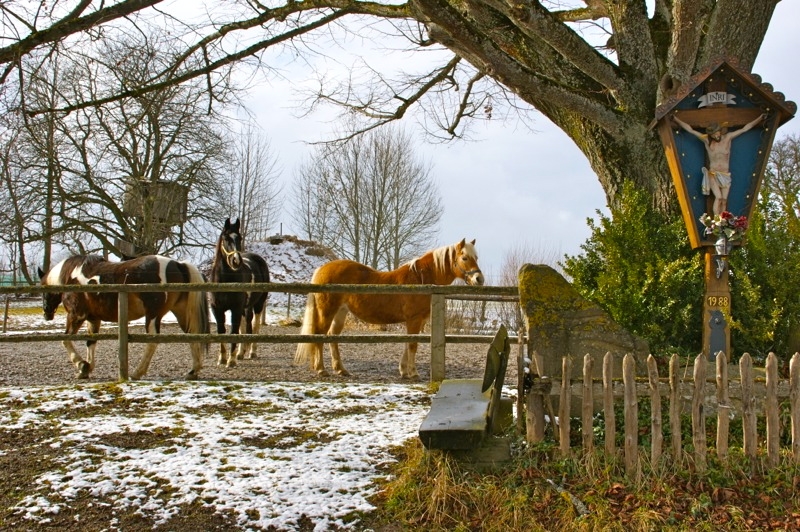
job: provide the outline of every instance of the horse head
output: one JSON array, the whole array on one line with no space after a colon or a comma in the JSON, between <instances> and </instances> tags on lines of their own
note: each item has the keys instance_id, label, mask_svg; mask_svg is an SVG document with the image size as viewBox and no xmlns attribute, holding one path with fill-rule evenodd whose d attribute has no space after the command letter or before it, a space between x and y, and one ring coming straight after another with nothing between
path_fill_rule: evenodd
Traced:
<instances>
[{"instance_id":1,"label":"horse head","mask_svg":"<svg viewBox=\"0 0 800 532\"><path fill-rule=\"evenodd\" d=\"M237 270L242 266L242 253L243 252L242 239L240 233L240 220L238 219L232 224L230 218L226 218L223 230L218 241L218 254L222 256L230 269Z\"/></svg>"},{"instance_id":2,"label":"horse head","mask_svg":"<svg viewBox=\"0 0 800 532\"><path fill-rule=\"evenodd\" d=\"M43 293L42 307L44 314L44 319L47 321L51 321L54 319L55 313L62 301L62 293L54 293ZM37 268L41 286L47 286L49 275L44 272L41 268Z\"/></svg>"},{"instance_id":3,"label":"horse head","mask_svg":"<svg viewBox=\"0 0 800 532\"><path fill-rule=\"evenodd\" d=\"M456 276L464 280L467 284L481 286L484 284L484 277L478 265L478 257L475 248L475 240L468 242L463 238L455 247L455 259L453 263Z\"/></svg>"}]
</instances>

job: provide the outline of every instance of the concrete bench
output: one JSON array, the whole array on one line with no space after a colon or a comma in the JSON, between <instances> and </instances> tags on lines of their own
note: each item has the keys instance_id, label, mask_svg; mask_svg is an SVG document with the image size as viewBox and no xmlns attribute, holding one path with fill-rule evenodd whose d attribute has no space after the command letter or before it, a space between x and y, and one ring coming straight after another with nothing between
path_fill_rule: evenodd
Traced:
<instances>
[{"instance_id":1,"label":"concrete bench","mask_svg":"<svg viewBox=\"0 0 800 532\"><path fill-rule=\"evenodd\" d=\"M487 352L486 366L483 379L451 379L442 381L438 391L432 400L431 408L419 428L419 437L426 449L465 450L478 448L488 434L495 432L501 406L502 389L504 382L510 349L508 334L505 326L501 325Z\"/></svg>"}]
</instances>

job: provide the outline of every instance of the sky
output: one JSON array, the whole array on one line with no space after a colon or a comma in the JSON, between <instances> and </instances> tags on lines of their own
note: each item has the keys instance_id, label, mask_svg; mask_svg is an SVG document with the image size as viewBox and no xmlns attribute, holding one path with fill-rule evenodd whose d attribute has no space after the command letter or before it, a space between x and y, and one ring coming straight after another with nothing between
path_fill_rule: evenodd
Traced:
<instances>
[{"instance_id":1,"label":"sky","mask_svg":"<svg viewBox=\"0 0 800 532\"><path fill-rule=\"evenodd\" d=\"M586 218L597 218L597 210L607 213L605 195L586 158L564 133L543 116L536 115L533 133L521 125L494 120L482 123L473 133L477 141L427 145L411 119L403 122L408 131L417 136L417 151L423 160L430 163L444 203L438 242L433 247L451 244L463 238L475 239L481 265L489 284L498 284L504 260L514 250L532 251L532 261L552 264L565 254L576 255L589 234ZM318 140L331 126L326 115L314 114L300 118L290 87L295 80L284 83L275 81L253 89L249 103L280 161L285 190L289 190L293 170L308 152L302 141ZM793 27L800 18L800 1L780 1L752 72L793 101L800 102L800 70L788 60L800 47L800 33ZM800 120L794 118L780 129L777 138L800 131ZM279 220L284 233L295 234L289 211L285 208Z\"/></svg>"}]
</instances>

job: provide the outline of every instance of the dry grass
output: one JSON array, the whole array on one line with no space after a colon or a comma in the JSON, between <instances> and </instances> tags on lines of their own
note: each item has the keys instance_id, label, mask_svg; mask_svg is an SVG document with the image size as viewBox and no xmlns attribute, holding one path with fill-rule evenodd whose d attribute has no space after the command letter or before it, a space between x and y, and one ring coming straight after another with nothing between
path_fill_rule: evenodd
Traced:
<instances>
[{"instance_id":1,"label":"dry grass","mask_svg":"<svg viewBox=\"0 0 800 532\"><path fill-rule=\"evenodd\" d=\"M787 456L780 468L769 470L754 467L741 456L733 456L725 464L712 461L706 475L697 475L666 462L654 468L644 456L640 459L641 475L629 480L623 474L621 464L597 454L584 458L557 459L555 447L547 445L534 446L520 450L510 465L491 474L484 474L467 469L442 452L425 452L417 440L397 450L399 462L393 469L393 479L373 501L380 509L374 524L377 530L391 523L402 524L402 530L446 531L459 530L503 531L574 530L648 531L729 530L800 530L800 470Z\"/></svg>"}]
</instances>

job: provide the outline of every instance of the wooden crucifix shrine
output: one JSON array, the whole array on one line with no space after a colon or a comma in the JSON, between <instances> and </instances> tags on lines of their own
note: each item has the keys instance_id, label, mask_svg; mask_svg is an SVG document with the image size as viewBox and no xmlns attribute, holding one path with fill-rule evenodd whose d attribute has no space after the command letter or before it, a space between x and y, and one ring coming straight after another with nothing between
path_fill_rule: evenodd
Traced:
<instances>
[{"instance_id":1,"label":"wooden crucifix shrine","mask_svg":"<svg viewBox=\"0 0 800 532\"><path fill-rule=\"evenodd\" d=\"M691 245L705 250L705 289L703 309L703 352L713 359L720 350L731 356L729 320L732 312L727 257L732 248L742 244L747 221L751 216L777 128L793 117L797 106L792 102L786 102L782 94L775 92L757 76L739 71L731 60L722 60L696 76L656 111L656 124L663 145Z\"/></svg>"}]
</instances>

